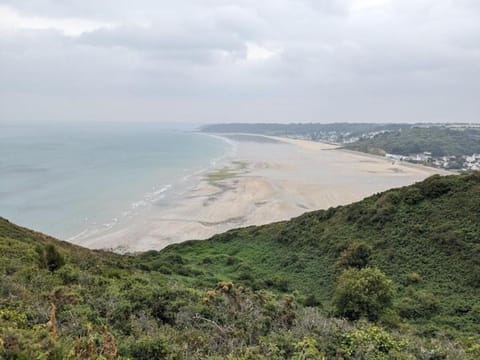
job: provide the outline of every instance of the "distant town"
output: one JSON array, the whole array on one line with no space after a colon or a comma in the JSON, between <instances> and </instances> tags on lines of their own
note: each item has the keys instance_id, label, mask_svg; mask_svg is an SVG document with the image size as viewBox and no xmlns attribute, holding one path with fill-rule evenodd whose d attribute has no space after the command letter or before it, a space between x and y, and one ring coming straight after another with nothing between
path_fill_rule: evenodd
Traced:
<instances>
[{"instance_id":1,"label":"distant town","mask_svg":"<svg viewBox=\"0 0 480 360\"><path fill-rule=\"evenodd\" d=\"M475 153L468 155L454 155L434 156L431 151L425 151L421 153L416 153L408 155L396 154L386 152L383 154L379 151L378 155L382 155L393 161L402 161L424 165L433 167L453 170L470 171L480 171L480 153ZM307 136L297 135L288 136L296 139L309 140L324 142L336 145L343 146L356 143L362 140L370 140L377 136L391 131L388 130L370 132L365 134L357 135L350 133L338 133L335 131L313 133Z\"/></svg>"},{"instance_id":2,"label":"distant town","mask_svg":"<svg viewBox=\"0 0 480 360\"><path fill-rule=\"evenodd\" d=\"M434 157L431 152L423 152L425 153L406 156L386 153L385 157L394 161L403 161L441 168L448 169L455 169L465 171L476 171L480 170L480 154L476 154L459 156L450 156Z\"/></svg>"}]
</instances>

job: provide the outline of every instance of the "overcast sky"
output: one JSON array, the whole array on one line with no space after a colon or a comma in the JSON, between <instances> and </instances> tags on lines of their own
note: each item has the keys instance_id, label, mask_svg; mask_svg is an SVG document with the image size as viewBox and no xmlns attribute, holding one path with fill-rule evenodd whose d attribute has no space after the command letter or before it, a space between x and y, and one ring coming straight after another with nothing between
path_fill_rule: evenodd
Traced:
<instances>
[{"instance_id":1,"label":"overcast sky","mask_svg":"<svg viewBox=\"0 0 480 360\"><path fill-rule=\"evenodd\" d=\"M0 121L116 121L211 122L308 122L365 121L388 122L439 121L480 122L480 1L476 0L219 0L181 0L169 1L147 0L0 0Z\"/></svg>"}]
</instances>

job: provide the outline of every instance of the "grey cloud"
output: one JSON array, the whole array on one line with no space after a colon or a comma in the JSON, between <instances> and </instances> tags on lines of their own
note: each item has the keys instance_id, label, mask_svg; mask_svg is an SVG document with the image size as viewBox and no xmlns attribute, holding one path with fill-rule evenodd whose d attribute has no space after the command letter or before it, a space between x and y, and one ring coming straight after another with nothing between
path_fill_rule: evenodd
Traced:
<instances>
[{"instance_id":1,"label":"grey cloud","mask_svg":"<svg viewBox=\"0 0 480 360\"><path fill-rule=\"evenodd\" d=\"M245 52L245 40L240 38L235 34L231 34L219 31L214 31L195 29L189 29L177 31L173 33L169 31L163 31L154 26L146 28L136 26L124 27L113 29L102 29L82 35L78 40L81 43L92 45L98 47L122 47L133 50L154 53L166 58L182 60L189 60L193 62L205 62L214 61L216 52L224 52L232 55L239 54L244 56Z\"/></svg>"},{"instance_id":2,"label":"grey cloud","mask_svg":"<svg viewBox=\"0 0 480 360\"><path fill-rule=\"evenodd\" d=\"M478 121L480 112L477 95L480 91L480 6L474 0L392 0L383 7L357 11L351 10L352 0L295 1L291 0L240 1L212 0L202 2L187 0L162 4L152 0L141 0L134 5L126 1L55 1L51 0L19 1L4 0L0 4L7 4L24 16L71 17L111 22L116 26L83 33L77 37L67 37L57 30L20 30L0 33L0 119L24 119L29 117L66 119L135 120L136 115L144 120L219 121Z\"/></svg>"}]
</instances>

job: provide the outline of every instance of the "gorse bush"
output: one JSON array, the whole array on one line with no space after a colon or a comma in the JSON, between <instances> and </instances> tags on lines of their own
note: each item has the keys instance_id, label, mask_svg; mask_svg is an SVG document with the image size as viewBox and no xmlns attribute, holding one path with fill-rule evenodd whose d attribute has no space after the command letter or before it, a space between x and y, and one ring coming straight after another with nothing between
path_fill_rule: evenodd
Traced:
<instances>
[{"instance_id":1,"label":"gorse bush","mask_svg":"<svg viewBox=\"0 0 480 360\"><path fill-rule=\"evenodd\" d=\"M376 326L361 326L361 327L350 332L344 333L341 348L342 355L347 359L361 359L384 360L402 358L401 353L407 346L407 341L395 339L393 336L384 330Z\"/></svg>"},{"instance_id":2,"label":"gorse bush","mask_svg":"<svg viewBox=\"0 0 480 360\"><path fill-rule=\"evenodd\" d=\"M65 263L63 256L59 253L56 247L52 244L47 244L45 247L37 246L36 251L38 255L38 261L40 266L45 268L52 272L53 272L61 268Z\"/></svg>"},{"instance_id":3,"label":"gorse bush","mask_svg":"<svg viewBox=\"0 0 480 360\"><path fill-rule=\"evenodd\" d=\"M351 320L355 320L364 317L372 321L378 320L384 311L392 306L394 290L392 281L386 277L386 275L376 268L371 268L357 269L351 268L343 272L338 278L335 293L335 303L338 314Z\"/></svg>"},{"instance_id":4,"label":"gorse bush","mask_svg":"<svg viewBox=\"0 0 480 360\"><path fill-rule=\"evenodd\" d=\"M366 244L354 241L342 252L336 264L337 268L341 270L349 268L355 268L359 269L363 268L367 266L369 262L372 250L371 251L371 247Z\"/></svg>"}]
</instances>

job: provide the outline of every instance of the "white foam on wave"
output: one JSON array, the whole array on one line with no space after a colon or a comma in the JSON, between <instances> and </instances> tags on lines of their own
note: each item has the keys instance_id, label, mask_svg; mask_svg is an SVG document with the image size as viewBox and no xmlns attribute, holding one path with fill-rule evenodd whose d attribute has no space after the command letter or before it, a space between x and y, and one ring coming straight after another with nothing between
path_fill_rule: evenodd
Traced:
<instances>
[{"instance_id":1,"label":"white foam on wave","mask_svg":"<svg viewBox=\"0 0 480 360\"><path fill-rule=\"evenodd\" d=\"M185 175L181 177L175 187L173 184L163 184L152 188L149 192L145 193L142 199L132 202L128 208L122 212L120 216L114 218L102 224L91 223L87 229L69 239L71 241L80 240L110 231L117 226L123 225L143 211L145 211L155 203L165 198L170 190L175 189L174 196L181 196L195 188L199 183L202 176L216 168L227 165L235 156L237 152L237 143L230 139L220 136L209 134L201 134L203 135L219 139L228 145L222 155L214 158L210 161L206 167L199 169L186 168L182 169ZM181 186L182 183L187 186Z\"/></svg>"},{"instance_id":2,"label":"white foam on wave","mask_svg":"<svg viewBox=\"0 0 480 360\"><path fill-rule=\"evenodd\" d=\"M167 191L171 189L173 185L172 184L168 184L150 194L153 196L151 198L153 199L158 196L163 194Z\"/></svg>"},{"instance_id":3,"label":"white foam on wave","mask_svg":"<svg viewBox=\"0 0 480 360\"><path fill-rule=\"evenodd\" d=\"M228 138L219 135L211 134L204 134L206 135L220 140L227 144L227 147L225 151L222 155L211 160L208 167L200 170L195 173L195 175L202 175L210 171L218 168L222 166L226 166L228 164L234 159L238 152L238 143Z\"/></svg>"},{"instance_id":4,"label":"white foam on wave","mask_svg":"<svg viewBox=\"0 0 480 360\"><path fill-rule=\"evenodd\" d=\"M118 223L119 219L116 217L114 218L109 222L103 224L103 227L107 229L111 229L112 228Z\"/></svg>"},{"instance_id":5,"label":"white foam on wave","mask_svg":"<svg viewBox=\"0 0 480 360\"><path fill-rule=\"evenodd\" d=\"M151 204L164 198L166 192L172 188L172 184L168 184L158 188L154 187L151 192L146 193L143 198L143 199L132 203L129 209L122 214L124 218L130 218L134 216L140 210L146 208L151 205Z\"/></svg>"},{"instance_id":6,"label":"white foam on wave","mask_svg":"<svg viewBox=\"0 0 480 360\"><path fill-rule=\"evenodd\" d=\"M90 233L90 229L85 229L79 233L69 238L68 239L69 242L75 242L75 240L80 239Z\"/></svg>"}]
</instances>

